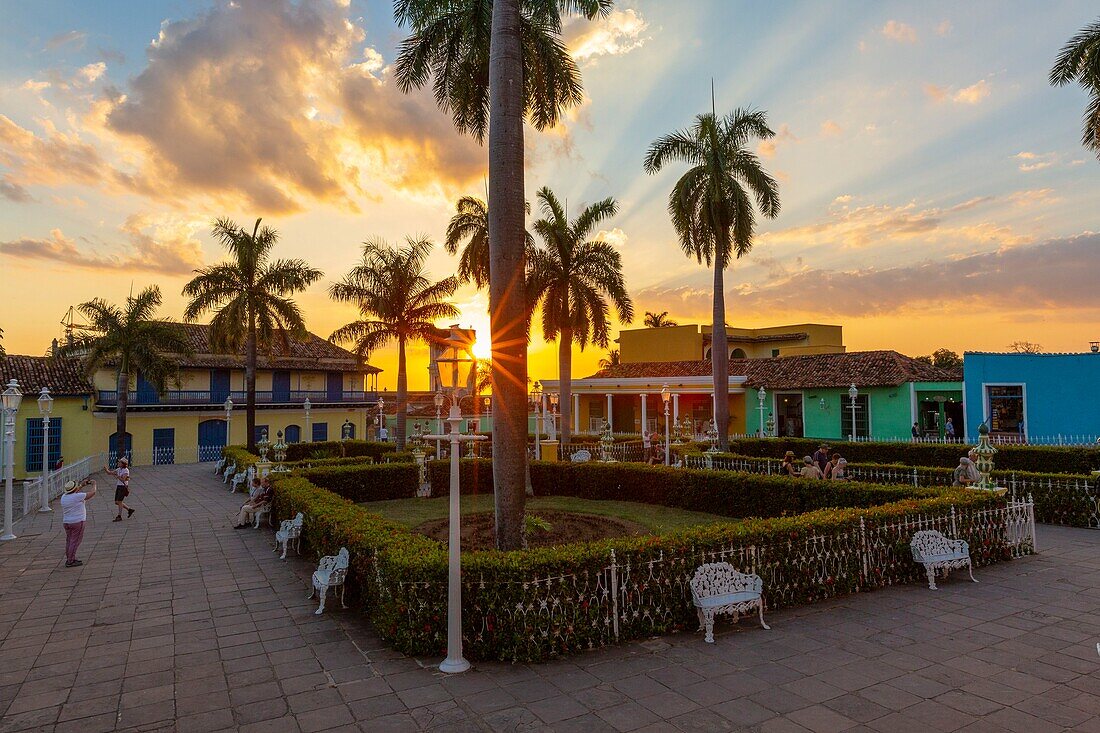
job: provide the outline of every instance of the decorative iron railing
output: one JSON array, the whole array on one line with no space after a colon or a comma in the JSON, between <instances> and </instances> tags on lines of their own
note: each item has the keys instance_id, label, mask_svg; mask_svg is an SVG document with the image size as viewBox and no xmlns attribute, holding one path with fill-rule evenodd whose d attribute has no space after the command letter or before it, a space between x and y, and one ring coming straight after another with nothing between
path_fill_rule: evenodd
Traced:
<instances>
[{"instance_id":1,"label":"decorative iron railing","mask_svg":"<svg viewBox=\"0 0 1100 733\"><path fill-rule=\"evenodd\" d=\"M227 398L231 398L238 408L243 407L247 400L246 391L170 390L162 394L139 392L128 392L128 406L174 405L210 406L214 408L220 408ZM312 404L320 405L326 403L355 404L353 403L372 404L377 403L378 391L344 391L340 393L330 393L324 390L301 390L279 391L256 391L256 401L260 404L302 404L308 398ZM99 389L96 402L97 406L111 407L118 405L118 391Z\"/></svg>"}]
</instances>

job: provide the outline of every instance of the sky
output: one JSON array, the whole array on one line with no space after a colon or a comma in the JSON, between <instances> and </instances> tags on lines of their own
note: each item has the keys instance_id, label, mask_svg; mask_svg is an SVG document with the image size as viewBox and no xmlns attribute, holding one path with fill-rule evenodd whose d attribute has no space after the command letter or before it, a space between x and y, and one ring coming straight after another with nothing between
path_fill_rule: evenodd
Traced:
<instances>
[{"instance_id":1,"label":"sky","mask_svg":"<svg viewBox=\"0 0 1100 733\"><path fill-rule=\"evenodd\" d=\"M939 349L997 351L1026 339L1052 351L1083 351L1100 336L1100 162L1078 143L1086 96L1079 87L1051 88L1046 75L1064 41L1097 17L1095 2L773 2L632 0L599 21L570 20L563 33L582 73L586 98L551 131L526 130L526 195L547 184L574 210L612 195L621 209L598 235L619 248L636 313L665 310L679 323L709 323L712 275L681 251L666 212L667 197L682 167L647 176L641 165L648 143L710 109L712 79L717 110L764 109L777 136L754 147L780 184L781 213L760 223L753 250L726 271L727 322L743 327L814 321L842 324L849 350L888 348L916 355ZM185 304L180 291L195 269L223 259L209 229L215 216L250 225L258 216L281 233L276 256L305 258L326 276L299 298L310 330L324 336L357 316L351 307L329 302L325 289L359 259L364 240L427 236L440 244L459 195L485 196L488 151L456 130L426 92L401 93L389 68L407 31L393 24L391 2L351 0L158 0L92 3L44 1L6 4L0 36L0 320L8 353L43 354L68 307L96 297L122 303L130 291L156 283L164 293L163 315L179 319ZM456 298L462 322L488 336L487 295L463 286ZM557 377L556 348L535 336L530 351L531 379ZM590 375L605 351L593 345L574 354L574 376ZM410 352L410 387L427 387L426 348ZM453 275L457 264L439 245L429 261L432 277ZM396 355L384 350L370 360L386 370L380 384L394 388Z\"/></svg>"}]
</instances>

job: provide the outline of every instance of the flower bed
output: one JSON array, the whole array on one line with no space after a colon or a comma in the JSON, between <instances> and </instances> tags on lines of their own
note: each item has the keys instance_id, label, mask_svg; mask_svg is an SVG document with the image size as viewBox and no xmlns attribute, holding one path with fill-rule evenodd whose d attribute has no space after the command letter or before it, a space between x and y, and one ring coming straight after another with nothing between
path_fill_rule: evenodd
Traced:
<instances>
[{"instance_id":1,"label":"flower bed","mask_svg":"<svg viewBox=\"0 0 1100 733\"><path fill-rule=\"evenodd\" d=\"M831 499L867 504L861 508L828 508L792 516L772 516L690 528L666 534L512 552L476 552L463 554L464 632L467 656L472 659L540 660L629 639L694 628L695 618L688 582L695 568L703 562L725 560L763 577L769 610L818 601L838 595L920 580L924 571L912 562L907 542L917 529L934 528L969 541L976 566L1010 557L1005 499L989 493L957 490L931 491L849 484ZM303 542L317 554L330 554L345 545L351 553L350 591L387 643L407 654L442 655L445 646L447 557L445 546L416 534L297 475L276 477L277 511L281 518L304 512ZM704 502L727 492L726 511L747 512L730 508L735 497L787 491L800 499L776 499L769 511L785 511L790 504L808 501L791 480L749 476L689 494ZM564 466L554 485L592 493L601 485L613 486L595 471L586 475L583 466ZM649 473L645 480L632 474L605 493L633 488L635 484L671 480L668 469L635 468ZM532 479L551 485L542 464L533 464Z\"/></svg>"}]
</instances>

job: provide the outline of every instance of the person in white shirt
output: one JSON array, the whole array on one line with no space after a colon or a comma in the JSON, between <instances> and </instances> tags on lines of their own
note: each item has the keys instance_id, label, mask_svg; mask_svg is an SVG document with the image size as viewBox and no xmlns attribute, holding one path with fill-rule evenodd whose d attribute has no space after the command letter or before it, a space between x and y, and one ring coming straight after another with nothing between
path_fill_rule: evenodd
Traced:
<instances>
[{"instance_id":1,"label":"person in white shirt","mask_svg":"<svg viewBox=\"0 0 1100 733\"><path fill-rule=\"evenodd\" d=\"M85 502L96 495L97 488L95 481L90 479L78 485L75 481L68 481L65 486L64 492L60 500L63 517L63 524L66 534L66 567L80 566L84 563L75 557L77 550L82 540L86 519L86 509ZM91 490L85 491L77 491L89 485Z\"/></svg>"},{"instance_id":2,"label":"person in white shirt","mask_svg":"<svg viewBox=\"0 0 1100 733\"><path fill-rule=\"evenodd\" d=\"M117 470L112 470L105 466L104 471L109 474L117 477L117 482L115 494L115 503L118 508L118 514L113 521L122 521L122 510L126 509L128 518L134 514L135 510L124 503L125 499L129 494L130 471L128 467L128 459L124 458L119 458L117 464Z\"/></svg>"}]
</instances>

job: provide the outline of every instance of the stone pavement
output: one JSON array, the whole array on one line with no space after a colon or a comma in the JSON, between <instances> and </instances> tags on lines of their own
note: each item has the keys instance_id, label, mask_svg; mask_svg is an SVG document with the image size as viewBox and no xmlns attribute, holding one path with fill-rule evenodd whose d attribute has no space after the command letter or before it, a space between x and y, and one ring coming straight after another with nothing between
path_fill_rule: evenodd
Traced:
<instances>
[{"instance_id":1,"label":"stone pavement","mask_svg":"<svg viewBox=\"0 0 1100 733\"><path fill-rule=\"evenodd\" d=\"M716 645L705 645L698 634L683 634L610 648L543 665L479 664L471 673L447 678L433 669L438 659L412 660L385 649L366 622L335 604L320 618L306 595L310 564L301 558L281 563L271 551L271 532L231 529L230 513L238 503L204 465L134 469L134 518L113 524L112 483L90 505L90 522L80 554L84 567L65 569L59 513L32 516L18 526L19 538L0 547L0 731L265 731L585 731L914 731L1100 731L1100 532L1040 526L1041 555L977 571L980 585L952 579L936 593L916 584L770 614L770 633L745 622L738 630L722 624Z\"/></svg>"}]
</instances>

